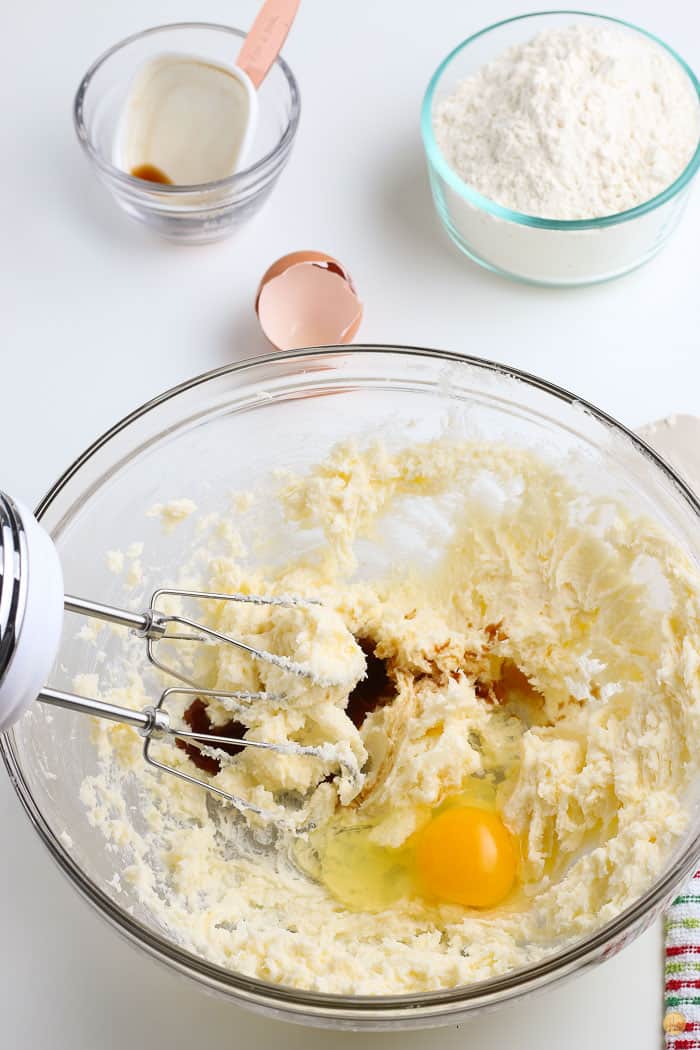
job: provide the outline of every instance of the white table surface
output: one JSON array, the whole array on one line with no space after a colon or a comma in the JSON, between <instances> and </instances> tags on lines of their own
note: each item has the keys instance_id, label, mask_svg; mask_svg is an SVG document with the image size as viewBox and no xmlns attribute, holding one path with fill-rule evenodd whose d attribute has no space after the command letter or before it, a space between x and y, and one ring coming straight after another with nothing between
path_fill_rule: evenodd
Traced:
<instances>
[{"instance_id":1,"label":"white table surface","mask_svg":"<svg viewBox=\"0 0 700 1050\"><path fill-rule=\"evenodd\" d=\"M675 412L700 412L700 285L698 281L699 193L671 245L651 265L615 283L582 290L556 291L519 286L486 273L464 260L438 229L427 187L417 123L421 93L436 64L456 42L487 23L529 9L521 0L360 0L305 0L285 53L301 83L302 122L293 158L265 211L232 241L186 250L162 243L122 217L93 178L74 139L70 111L73 92L89 61L116 40L147 25L194 18L249 26L256 7L255 0L123 0L112 4L75 0L27 0L6 5L0 37L2 216L0 302L0 486L34 503L66 465L102 430L136 405L190 375L267 350L251 309L256 283L269 262L284 252L309 246L334 253L349 266L367 306L360 337L368 341L417 344L468 352L509 362L565 385L633 426ZM661 989L660 929L654 928L619 956L574 982L460 1027L435 1032L373 1036L333 1035L265 1021L209 996L131 949L80 901L43 851L3 774L0 778L0 815L5 839L0 871L0 1044L10 1050L90 1050L128 1047L176 1050L194 1045L319 1047L356 1045L441 1050L459 1046L539 1048L650 1050L660 1045ZM644 25L676 46L695 68L700 67L700 8L686 0L609 0L604 10Z\"/></svg>"}]
</instances>

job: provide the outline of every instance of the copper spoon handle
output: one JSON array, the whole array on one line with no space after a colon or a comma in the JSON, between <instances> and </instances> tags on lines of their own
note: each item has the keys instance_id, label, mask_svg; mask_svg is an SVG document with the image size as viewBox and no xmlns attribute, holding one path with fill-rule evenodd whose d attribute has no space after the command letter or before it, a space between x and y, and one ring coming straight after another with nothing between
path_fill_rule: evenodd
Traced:
<instances>
[{"instance_id":1,"label":"copper spoon handle","mask_svg":"<svg viewBox=\"0 0 700 1050\"><path fill-rule=\"evenodd\" d=\"M283 45L298 9L300 0L266 0L258 14L246 38L236 61L237 65L246 73L256 89L260 86Z\"/></svg>"}]
</instances>

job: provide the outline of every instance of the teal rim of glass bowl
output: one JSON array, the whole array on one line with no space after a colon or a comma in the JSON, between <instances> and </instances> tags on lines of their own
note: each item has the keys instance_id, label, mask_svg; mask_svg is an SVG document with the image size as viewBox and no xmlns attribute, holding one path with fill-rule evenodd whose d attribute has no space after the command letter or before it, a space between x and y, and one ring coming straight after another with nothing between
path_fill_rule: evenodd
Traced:
<instances>
[{"instance_id":1,"label":"teal rim of glass bowl","mask_svg":"<svg viewBox=\"0 0 700 1050\"><path fill-rule=\"evenodd\" d=\"M447 161L437 145L434 135L432 114L433 98L440 79L455 57L476 40L505 25L525 20L549 16L572 16L580 18L592 18L619 25L642 35L659 46L675 60L688 77L695 90L700 107L700 83L690 67L677 52L655 35L644 29L624 20L591 12L564 9L532 12L499 21L466 38L451 51L440 64L429 82L421 107L421 132L425 151L430 165L455 192L479 208L499 218L525 226L562 231L598 229L636 219L668 202L689 184L700 167L700 137L693 155L680 175L668 186L657 195L630 209L593 219L559 220L530 215L510 209L484 196L461 179Z\"/></svg>"}]
</instances>

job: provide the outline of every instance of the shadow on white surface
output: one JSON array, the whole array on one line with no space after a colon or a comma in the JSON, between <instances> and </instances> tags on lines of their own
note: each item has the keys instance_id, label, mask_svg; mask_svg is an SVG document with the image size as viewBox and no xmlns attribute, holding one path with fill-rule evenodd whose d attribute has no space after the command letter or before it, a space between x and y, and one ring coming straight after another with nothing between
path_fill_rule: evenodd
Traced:
<instances>
[{"instance_id":1,"label":"shadow on white surface","mask_svg":"<svg viewBox=\"0 0 700 1050\"><path fill-rule=\"evenodd\" d=\"M403 257L420 258L427 282L433 274L431 270L449 271L468 286L470 294L478 293L486 287L494 288L497 294L527 294L527 287L514 281L509 281L472 261L453 243L438 217L432 197L424 154L418 140L412 136L397 147L391 165L376 193L377 222L392 239L394 252L397 248Z\"/></svg>"},{"instance_id":2,"label":"shadow on white surface","mask_svg":"<svg viewBox=\"0 0 700 1050\"><path fill-rule=\"evenodd\" d=\"M222 365L273 352L274 348L263 335L254 308L254 295L249 303L240 305L233 311L230 319L226 318L221 327L221 332L217 334L216 347L221 356Z\"/></svg>"}]
</instances>

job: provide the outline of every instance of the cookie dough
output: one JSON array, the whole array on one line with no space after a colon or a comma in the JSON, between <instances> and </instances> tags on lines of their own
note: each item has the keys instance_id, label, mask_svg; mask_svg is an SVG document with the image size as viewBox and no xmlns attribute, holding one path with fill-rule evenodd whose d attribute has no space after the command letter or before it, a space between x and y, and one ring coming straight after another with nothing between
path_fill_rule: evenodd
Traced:
<instances>
[{"instance_id":1,"label":"cookie dough","mask_svg":"<svg viewBox=\"0 0 700 1050\"><path fill-rule=\"evenodd\" d=\"M139 738L131 729L105 722L94 727L101 771L83 783L82 801L123 862L122 881L128 880L153 921L191 952L236 971L299 988L346 994L388 994L454 987L528 965L606 923L645 891L663 868L689 821L687 801L700 753L700 578L672 536L610 495L596 495L575 483L573 471L523 450L448 437L403 448L344 445L308 474L279 478L276 498L288 532L306 538L298 553L268 560L246 553L229 522L217 530L219 548L208 551L206 533L186 572L186 582L213 591L303 595L321 599L336 617L328 631L305 611L222 603L205 612L209 624L263 648L337 669L336 630L352 632L387 677L381 701L356 726L347 709L349 686L312 685L228 648L198 653L189 669L209 688L263 690L283 699L209 705L214 725L236 718L250 739L334 746L330 760L246 750L223 759L214 783L260 807L270 820L217 804L207 793L144 767ZM389 901L342 903L320 876L312 837L340 820L364 829L377 849L400 849L444 800L479 791L497 809L519 849L517 889L499 907L481 910L431 902L409 892ZM135 672L128 687L110 694L136 707L152 699L153 683ZM187 753L169 747L167 759L193 772ZM354 778L337 766L341 751L357 764ZM352 644L347 650L355 679L364 669Z\"/></svg>"}]
</instances>

